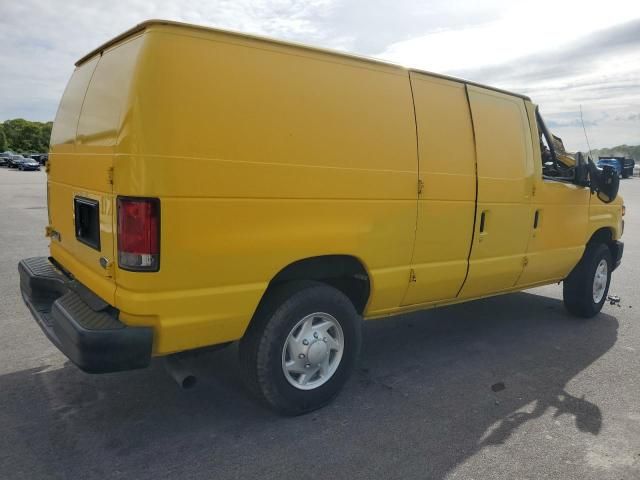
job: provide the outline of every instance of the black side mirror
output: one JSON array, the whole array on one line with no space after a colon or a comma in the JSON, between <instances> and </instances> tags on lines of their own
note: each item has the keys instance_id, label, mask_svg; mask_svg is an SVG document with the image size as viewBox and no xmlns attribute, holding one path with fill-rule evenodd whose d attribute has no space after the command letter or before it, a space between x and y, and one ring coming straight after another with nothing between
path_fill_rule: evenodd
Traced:
<instances>
[{"instance_id":1,"label":"black side mirror","mask_svg":"<svg viewBox=\"0 0 640 480\"><path fill-rule=\"evenodd\" d=\"M597 194L598 198L605 203L609 203L616 199L619 188L619 175L616 168L612 166L606 165L602 168Z\"/></svg>"},{"instance_id":2,"label":"black side mirror","mask_svg":"<svg viewBox=\"0 0 640 480\"><path fill-rule=\"evenodd\" d=\"M615 167L604 165L601 171L589 156L587 166L589 173L589 183L591 191L596 193L599 199L605 203L609 203L616 199L619 187L619 178L618 173Z\"/></svg>"}]
</instances>

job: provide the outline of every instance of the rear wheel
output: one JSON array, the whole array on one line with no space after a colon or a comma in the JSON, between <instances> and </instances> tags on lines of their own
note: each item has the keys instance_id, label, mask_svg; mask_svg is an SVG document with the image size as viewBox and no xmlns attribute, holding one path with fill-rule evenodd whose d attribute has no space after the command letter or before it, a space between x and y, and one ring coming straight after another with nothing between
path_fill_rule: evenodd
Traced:
<instances>
[{"instance_id":1,"label":"rear wheel","mask_svg":"<svg viewBox=\"0 0 640 480\"><path fill-rule=\"evenodd\" d=\"M283 286L274 291L259 309L250 327L240 344L240 361L249 387L271 407L282 414L297 415L312 411L325 405L333 399L341 389L354 369L361 345L361 321L351 301L338 290L319 282L301 282Z\"/></svg>"},{"instance_id":2,"label":"rear wheel","mask_svg":"<svg viewBox=\"0 0 640 480\"><path fill-rule=\"evenodd\" d=\"M599 313L607 297L611 278L612 266L612 257L609 248L603 244L588 245L580 262L563 282L563 294L565 306L569 312L580 317L589 318Z\"/></svg>"}]
</instances>

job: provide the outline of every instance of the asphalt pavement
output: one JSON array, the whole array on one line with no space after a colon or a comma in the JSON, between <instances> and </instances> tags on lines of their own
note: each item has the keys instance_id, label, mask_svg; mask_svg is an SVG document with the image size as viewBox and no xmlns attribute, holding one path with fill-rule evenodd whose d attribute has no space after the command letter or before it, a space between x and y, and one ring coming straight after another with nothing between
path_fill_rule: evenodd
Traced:
<instances>
[{"instance_id":1,"label":"asphalt pavement","mask_svg":"<svg viewBox=\"0 0 640 480\"><path fill-rule=\"evenodd\" d=\"M29 314L20 297L17 264L21 258L48 254L44 228L47 222L45 172L21 172L0 168L0 479L167 479L288 479L529 479L632 480L640 478L640 178L620 181L627 208L624 259L613 278L610 293L621 297L619 305L606 305L598 317L586 321L569 317L561 303L561 286L557 285L364 324L364 347L358 370L336 401L320 411L297 418L281 418L253 400L240 382L235 346L203 356L197 365L198 387L182 392L157 361L148 370L94 376L82 373L49 343Z\"/></svg>"}]
</instances>

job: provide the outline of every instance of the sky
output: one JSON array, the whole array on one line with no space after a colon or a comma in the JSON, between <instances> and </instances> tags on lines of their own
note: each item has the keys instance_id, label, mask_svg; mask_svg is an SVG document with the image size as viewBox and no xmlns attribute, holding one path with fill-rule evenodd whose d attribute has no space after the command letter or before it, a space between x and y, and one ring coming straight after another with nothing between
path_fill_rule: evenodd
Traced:
<instances>
[{"instance_id":1,"label":"sky","mask_svg":"<svg viewBox=\"0 0 640 480\"><path fill-rule=\"evenodd\" d=\"M640 0L544 0L530 1L506 0L397 0L389 1L367 0L182 0L0 0L0 63L4 72L0 77L0 122L14 117L42 121L53 120L60 97L78 59L99 45L136 24L151 18L169 19L289 40L381 59L406 66L456 76L529 95L539 106L549 128L563 139L568 150L587 150L587 145L580 116L580 107L591 148L640 143Z\"/></svg>"}]
</instances>

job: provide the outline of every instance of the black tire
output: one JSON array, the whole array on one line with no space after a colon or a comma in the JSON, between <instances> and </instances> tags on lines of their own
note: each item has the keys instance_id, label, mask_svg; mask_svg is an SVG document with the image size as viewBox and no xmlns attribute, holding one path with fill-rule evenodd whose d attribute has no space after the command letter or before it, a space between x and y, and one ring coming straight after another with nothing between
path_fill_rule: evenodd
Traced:
<instances>
[{"instance_id":1,"label":"black tire","mask_svg":"<svg viewBox=\"0 0 640 480\"><path fill-rule=\"evenodd\" d=\"M587 246L582 258L578 264L563 282L563 291L564 305L569 312L574 315L585 318L590 318L598 314L601 310L607 298L610 284L613 265L611 252L605 244L593 244ZM604 260L607 266L607 272L606 285L601 299L597 302L595 301L593 291L596 272L599 264Z\"/></svg>"},{"instance_id":2,"label":"black tire","mask_svg":"<svg viewBox=\"0 0 640 480\"><path fill-rule=\"evenodd\" d=\"M624 179L628 179L630 175L629 174L628 172L624 172L623 170L622 177Z\"/></svg>"},{"instance_id":3,"label":"black tire","mask_svg":"<svg viewBox=\"0 0 640 480\"><path fill-rule=\"evenodd\" d=\"M326 405L337 395L355 368L362 341L361 330L361 320L352 303L342 292L323 283L310 281L286 284L270 292L268 298L262 302L240 344L239 352L241 367L248 387L272 408L283 415L298 415L310 412ZM300 320L313 313L324 312L334 317L339 323L343 333L344 345L342 356L334 373L322 384L312 390L302 390L295 387L287 380L283 368L283 349L289 335Z\"/></svg>"}]
</instances>

